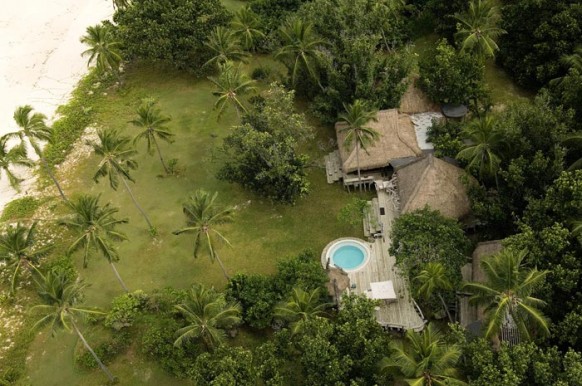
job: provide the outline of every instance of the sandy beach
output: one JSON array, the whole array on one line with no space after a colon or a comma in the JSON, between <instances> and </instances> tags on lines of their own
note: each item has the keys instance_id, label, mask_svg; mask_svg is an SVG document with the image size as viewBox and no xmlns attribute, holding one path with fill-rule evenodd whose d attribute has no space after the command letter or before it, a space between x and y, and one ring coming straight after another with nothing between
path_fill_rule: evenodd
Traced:
<instances>
[{"instance_id":1,"label":"sandy beach","mask_svg":"<svg viewBox=\"0 0 582 386\"><path fill-rule=\"evenodd\" d=\"M16 2L11 2L10 7L4 7L0 17L0 135L17 130L13 117L14 110L19 106L29 104L37 111L44 113L49 119L49 123L53 120L56 108L67 101L71 92L78 81L87 71L87 60L80 55L86 48L79 40L85 33L86 28L110 17L113 12L111 0L21 0ZM8 185L8 181L3 177L0 181L0 209L16 196L16 192ZM29 177L22 187L22 195L31 187L33 180ZM20 172L20 177L26 177Z\"/></svg>"}]
</instances>

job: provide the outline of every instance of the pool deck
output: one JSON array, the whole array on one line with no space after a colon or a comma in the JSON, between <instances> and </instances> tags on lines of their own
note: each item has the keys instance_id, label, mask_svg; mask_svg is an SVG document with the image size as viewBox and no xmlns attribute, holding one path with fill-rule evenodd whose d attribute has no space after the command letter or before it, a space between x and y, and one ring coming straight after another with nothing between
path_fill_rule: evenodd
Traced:
<instances>
[{"instance_id":1,"label":"pool deck","mask_svg":"<svg viewBox=\"0 0 582 386\"><path fill-rule=\"evenodd\" d=\"M389 329L422 331L426 322L420 310L410 295L407 281L396 266L395 258L388 253L391 242L390 237L392 221L398 216L398 209L394 203L390 194L380 189L377 199L372 206L372 211L376 211L377 220L382 224L383 236L366 243L370 247L371 255L369 261L363 268L355 272L347 272L351 287L348 291L365 296L370 287L370 283L391 280L398 299L392 302L380 300L376 313L378 323ZM325 261L322 253L322 263L325 267ZM379 211L382 207L384 215Z\"/></svg>"}]
</instances>

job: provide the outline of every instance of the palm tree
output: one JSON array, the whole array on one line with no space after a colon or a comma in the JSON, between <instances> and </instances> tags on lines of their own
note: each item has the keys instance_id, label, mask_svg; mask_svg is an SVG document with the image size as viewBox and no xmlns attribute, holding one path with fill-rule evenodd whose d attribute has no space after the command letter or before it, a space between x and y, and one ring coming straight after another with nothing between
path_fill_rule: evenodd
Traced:
<instances>
[{"instance_id":1,"label":"palm tree","mask_svg":"<svg viewBox=\"0 0 582 386\"><path fill-rule=\"evenodd\" d=\"M502 161L498 153L504 142L504 135L495 125L495 120L490 116L486 116L485 118L473 121L463 128L461 135L468 142L458 154L456 158L468 161L468 168L471 170L477 170L481 179L488 177L496 177L499 166Z\"/></svg>"},{"instance_id":2,"label":"palm tree","mask_svg":"<svg viewBox=\"0 0 582 386\"><path fill-rule=\"evenodd\" d=\"M481 266L486 278L484 283L473 282L464 284L464 288L473 294L468 301L472 303L485 306L486 320L485 336L490 339L497 336L503 328L517 328L521 337L528 340L532 337L528 329L536 327L539 332L549 334L548 321L538 307L546 304L541 300L530 296L533 292L543 281L548 272L535 269L526 269L523 264L527 251L516 252L508 248L496 255L491 256L481 261Z\"/></svg>"},{"instance_id":3,"label":"palm tree","mask_svg":"<svg viewBox=\"0 0 582 386\"><path fill-rule=\"evenodd\" d=\"M31 312L40 314L40 319L34 324L33 330L48 324L53 334L59 329L64 329L69 331L73 330L82 342L84 346L91 354L101 369L107 376L111 384L117 380L102 362L90 346L81 332L77 324L76 318L94 314L105 314L94 309L79 307L75 305L82 299L82 292L88 286L81 281L77 280L73 281L63 270L51 270L44 275L40 274L39 278L35 279L38 287L38 291L43 304L36 305L31 308Z\"/></svg>"},{"instance_id":4,"label":"palm tree","mask_svg":"<svg viewBox=\"0 0 582 386\"><path fill-rule=\"evenodd\" d=\"M319 61L319 52L318 47L325 45L326 42L316 37L311 23L306 23L299 19L293 19L286 22L279 30L284 45L279 49L275 55L275 59L280 59L288 68L291 74L291 81L293 85L297 85L297 79L299 71L303 69L315 80L319 83L316 68Z\"/></svg>"},{"instance_id":5,"label":"palm tree","mask_svg":"<svg viewBox=\"0 0 582 386\"><path fill-rule=\"evenodd\" d=\"M560 62L566 67L567 71L567 75L552 79L549 83L551 85L560 85L569 75L570 70L575 70L578 74L582 74L582 45L577 47L576 47L573 53L569 55L565 55L560 58Z\"/></svg>"},{"instance_id":6,"label":"palm tree","mask_svg":"<svg viewBox=\"0 0 582 386\"><path fill-rule=\"evenodd\" d=\"M122 56L120 46L122 44L114 39L112 28L109 24L101 24L87 27L86 34L80 39L81 43L85 44L90 47L80 55L89 57L88 62L88 66L94 62L98 72L102 74L111 71L119 78L119 67L122 61Z\"/></svg>"},{"instance_id":7,"label":"palm tree","mask_svg":"<svg viewBox=\"0 0 582 386\"><path fill-rule=\"evenodd\" d=\"M265 34L258 29L260 26L260 19L258 15L251 10L249 6L244 6L237 12L231 25L235 34L240 38L241 38L245 49L250 50L254 48L256 38L265 38Z\"/></svg>"},{"instance_id":8,"label":"palm tree","mask_svg":"<svg viewBox=\"0 0 582 386\"><path fill-rule=\"evenodd\" d=\"M213 53L213 57L207 61L204 65L205 66L215 63L219 65L226 63L228 61L240 61L245 62L245 60L249 55L243 48L239 39L235 31L222 26L217 26L212 32L208 38L208 41L204 43Z\"/></svg>"},{"instance_id":9,"label":"palm tree","mask_svg":"<svg viewBox=\"0 0 582 386\"><path fill-rule=\"evenodd\" d=\"M156 102L150 99L145 99L138 108L137 111L138 118L130 121L133 125L144 129L134 138L133 143L135 144L138 140L146 139L148 153L153 154L152 143L155 145L161 162L165 172L169 175L169 170L162 155L157 139L158 138L171 144L174 135L166 125L172 118L162 115L161 110L155 106Z\"/></svg>"},{"instance_id":10,"label":"palm tree","mask_svg":"<svg viewBox=\"0 0 582 386\"><path fill-rule=\"evenodd\" d=\"M445 268L441 263L435 262L429 262L421 272L413 279L418 282L420 286L417 291L417 295L427 300L431 298L433 294L436 294L442 304L443 308L446 313L450 323L454 323L449 311L446 303L442 295L441 291L450 291L453 287L450 281L448 280Z\"/></svg>"},{"instance_id":11,"label":"palm tree","mask_svg":"<svg viewBox=\"0 0 582 386\"><path fill-rule=\"evenodd\" d=\"M188 202L183 205L183 212L186 217L186 227L172 233L178 235L184 233L192 233L195 235L194 248L194 257L198 257L198 251L203 243L208 250L210 259L213 263L216 259L220 266L226 279L230 279L223 264L216 251L215 244L218 239L230 246L230 242L215 228L218 226L232 221L234 208L230 207L221 208L215 202L218 193L211 194L203 190L199 189L191 195Z\"/></svg>"},{"instance_id":12,"label":"palm tree","mask_svg":"<svg viewBox=\"0 0 582 386\"><path fill-rule=\"evenodd\" d=\"M207 288L200 284L196 284L191 287L185 302L175 307L183 316L189 324L176 332L177 338L174 343L175 346L180 346L185 340L196 339L201 339L209 350L212 350L223 342L226 335L224 330L232 328L241 323L241 307L238 303L228 302L225 299L223 294L216 293L213 288Z\"/></svg>"},{"instance_id":13,"label":"palm tree","mask_svg":"<svg viewBox=\"0 0 582 386\"><path fill-rule=\"evenodd\" d=\"M23 180L16 176L12 170L12 166L20 166L29 167L33 165L32 161L28 159L25 145L22 141L19 145L15 146L8 150L7 147L8 136L2 136L0 139L0 179L3 172L8 179L10 186L19 192L20 182Z\"/></svg>"},{"instance_id":14,"label":"palm tree","mask_svg":"<svg viewBox=\"0 0 582 386\"><path fill-rule=\"evenodd\" d=\"M97 184L102 177L108 176L109 180L109 184L113 190L117 190L119 181L122 181L134 204L146 221L150 229L153 233L154 228L148 216L138 203L126 180L135 181L130 174L130 170L137 169L137 162L131 158L136 154L136 150L130 146L131 141L128 137L120 135L117 130L98 130L98 136L101 143L91 143L96 154L102 157L102 159L98 166L98 169L93 178Z\"/></svg>"},{"instance_id":15,"label":"palm tree","mask_svg":"<svg viewBox=\"0 0 582 386\"><path fill-rule=\"evenodd\" d=\"M280 304L275 308L275 315L280 318L290 323L292 333L295 334L302 332L306 322L315 318L325 315L325 310L329 304L321 302L321 296L319 287L311 291L306 291L298 287L294 287L292 292L287 301Z\"/></svg>"},{"instance_id":16,"label":"palm tree","mask_svg":"<svg viewBox=\"0 0 582 386\"><path fill-rule=\"evenodd\" d=\"M6 134L10 137L18 137L24 143L26 139L30 145L38 156L46 171L54 183L58 190L60 195L64 201L68 201L60 185L46 159L44 155L39 141L52 141L52 130L46 124L46 117L43 113L33 112L33 108L29 105L17 107L14 113L14 120L20 129L18 132Z\"/></svg>"},{"instance_id":17,"label":"palm tree","mask_svg":"<svg viewBox=\"0 0 582 386\"><path fill-rule=\"evenodd\" d=\"M369 121L377 122L377 110L369 109L363 101L358 99L349 105L344 105L345 113L339 114L339 120L347 125L340 130L346 133L343 143L343 145L348 151L351 150L351 145L355 142L357 168L358 176L358 184L361 191L361 173L359 159L359 153L360 147L366 151L367 146L374 143L381 135L376 130L366 125Z\"/></svg>"},{"instance_id":18,"label":"palm tree","mask_svg":"<svg viewBox=\"0 0 582 386\"><path fill-rule=\"evenodd\" d=\"M246 109L240 98L243 95L255 90L254 81L250 79L243 73L242 74L240 65L235 68L231 62L227 62L220 65L220 74L218 78L211 77L207 78L219 89L212 94L218 97L218 99L215 104L214 108L218 110L218 118L220 118L227 104L230 103L235 107L237 114L240 120L240 110L246 112Z\"/></svg>"},{"instance_id":19,"label":"palm tree","mask_svg":"<svg viewBox=\"0 0 582 386\"><path fill-rule=\"evenodd\" d=\"M457 29L458 31L455 36L459 41L462 41L461 50L466 51L473 52L482 57L493 57L499 48L496 42L497 38L507 32L496 26L500 18L496 5L495 7L490 0L472 0L469 4L469 8L464 15L457 14L453 17L458 20Z\"/></svg>"},{"instance_id":20,"label":"palm tree","mask_svg":"<svg viewBox=\"0 0 582 386\"><path fill-rule=\"evenodd\" d=\"M37 222L34 222L29 228L18 222L16 226L9 226L0 236L0 259L5 265L5 269L12 270L11 279L11 293L14 294L17 280L22 270L36 270L35 266L40 258L47 255L53 248L53 244L47 244L43 246L39 246L36 241L37 235Z\"/></svg>"},{"instance_id":21,"label":"palm tree","mask_svg":"<svg viewBox=\"0 0 582 386\"><path fill-rule=\"evenodd\" d=\"M119 258L119 254L112 244L113 241L120 241L127 240L126 235L116 230L115 227L120 224L127 223L128 219L117 219L113 216L119 211L108 204L101 206L99 203L99 196L83 195L67 204L72 211L72 218L60 219L59 224L65 226L75 233L75 239L69 247L68 252L70 254L79 249L83 249L83 266L87 268L89 255L91 249L99 251L109 263L116 277L125 291L129 291L120 276L114 264Z\"/></svg>"},{"instance_id":22,"label":"palm tree","mask_svg":"<svg viewBox=\"0 0 582 386\"><path fill-rule=\"evenodd\" d=\"M420 333L408 330L405 336L405 342L399 341L392 341L390 345L393 351L392 356L383 359L380 365L381 371L395 374L397 378L402 379L411 386L456 385L467 385L459 379L459 371L455 367L461 355L461 349L455 345L447 345L442 334L430 324Z\"/></svg>"}]
</instances>

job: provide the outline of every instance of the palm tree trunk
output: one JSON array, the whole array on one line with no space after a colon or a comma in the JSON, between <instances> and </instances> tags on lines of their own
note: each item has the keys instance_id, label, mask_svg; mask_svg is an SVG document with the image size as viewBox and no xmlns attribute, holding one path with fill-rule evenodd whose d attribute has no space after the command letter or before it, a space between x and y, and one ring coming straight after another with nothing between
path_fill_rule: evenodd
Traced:
<instances>
[{"instance_id":1,"label":"palm tree trunk","mask_svg":"<svg viewBox=\"0 0 582 386\"><path fill-rule=\"evenodd\" d=\"M60 195L65 202L69 202L69 201L65 195L63 190L58 181L52 172L49 165L45 158L41 156L40 158L41 162L45 168L46 172L48 173L50 177L53 181L57 188L60 194Z\"/></svg>"},{"instance_id":2,"label":"palm tree trunk","mask_svg":"<svg viewBox=\"0 0 582 386\"><path fill-rule=\"evenodd\" d=\"M361 182L361 173L359 161L359 142L356 142L356 153L357 165L358 179L358 183L360 192L362 191Z\"/></svg>"},{"instance_id":3,"label":"palm tree trunk","mask_svg":"<svg viewBox=\"0 0 582 386\"><path fill-rule=\"evenodd\" d=\"M169 171L166 165L162 155L161 150L155 136L153 136L153 139L154 143L156 146L159 157L164 169L166 174L169 174Z\"/></svg>"},{"instance_id":4,"label":"palm tree trunk","mask_svg":"<svg viewBox=\"0 0 582 386\"><path fill-rule=\"evenodd\" d=\"M89 345L75 323L74 319L71 319L73 327L79 338L80 338L84 345L86 349L90 352L101 369L107 376L108 377L110 382L112 383L116 382L117 379L112 374L109 370L102 362Z\"/></svg>"},{"instance_id":5,"label":"palm tree trunk","mask_svg":"<svg viewBox=\"0 0 582 386\"><path fill-rule=\"evenodd\" d=\"M119 274L113 262L110 262L111 267L113 270L115 274L115 275L125 292L129 292L128 288L127 287Z\"/></svg>"},{"instance_id":6,"label":"palm tree trunk","mask_svg":"<svg viewBox=\"0 0 582 386\"><path fill-rule=\"evenodd\" d=\"M219 263L220 266L227 281L230 281L230 278L221 260L216 252L214 254L216 259Z\"/></svg>"},{"instance_id":7,"label":"palm tree trunk","mask_svg":"<svg viewBox=\"0 0 582 386\"><path fill-rule=\"evenodd\" d=\"M134 204L140 212L146 221L148 225L150 230L154 229L146 213L145 212L138 203L135 198L126 180L122 175L121 178L122 182L123 181L124 185L130 196Z\"/></svg>"},{"instance_id":8,"label":"palm tree trunk","mask_svg":"<svg viewBox=\"0 0 582 386\"><path fill-rule=\"evenodd\" d=\"M450 323L454 323L454 322L446 304L445 300L444 299L440 293L437 294L441 302L446 313Z\"/></svg>"}]
</instances>

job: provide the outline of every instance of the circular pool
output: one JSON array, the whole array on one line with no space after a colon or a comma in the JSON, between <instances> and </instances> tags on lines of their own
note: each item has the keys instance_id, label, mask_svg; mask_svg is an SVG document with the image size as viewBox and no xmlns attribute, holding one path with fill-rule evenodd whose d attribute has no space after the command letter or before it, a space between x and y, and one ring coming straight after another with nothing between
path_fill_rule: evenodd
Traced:
<instances>
[{"instance_id":1,"label":"circular pool","mask_svg":"<svg viewBox=\"0 0 582 386\"><path fill-rule=\"evenodd\" d=\"M335 266L340 268L347 272L352 272L357 271L365 266L369 260L370 252L369 248L366 243L362 240L354 238L343 238L335 240L326 246L322 255L322 263L325 267L329 261L330 266Z\"/></svg>"}]
</instances>

